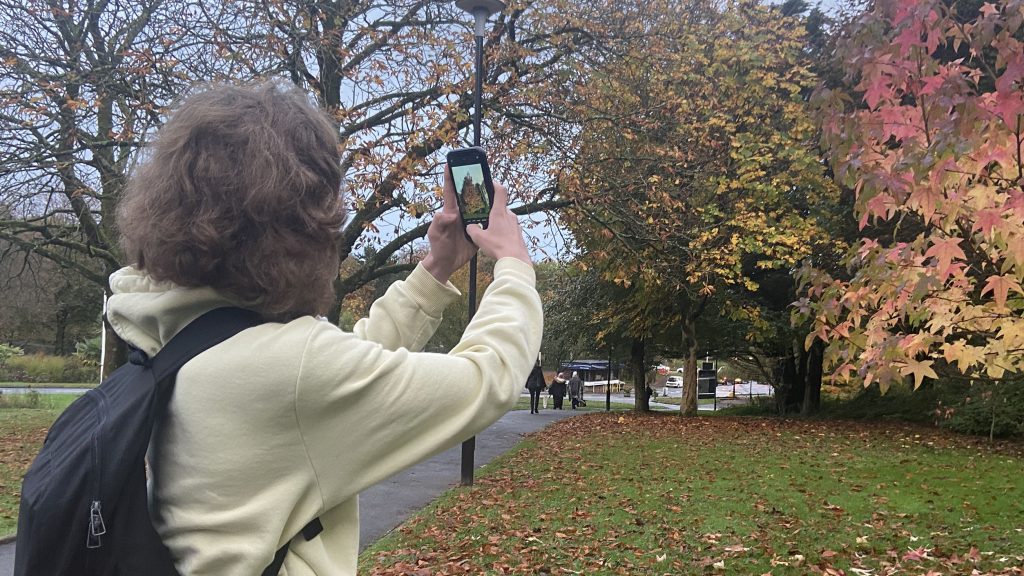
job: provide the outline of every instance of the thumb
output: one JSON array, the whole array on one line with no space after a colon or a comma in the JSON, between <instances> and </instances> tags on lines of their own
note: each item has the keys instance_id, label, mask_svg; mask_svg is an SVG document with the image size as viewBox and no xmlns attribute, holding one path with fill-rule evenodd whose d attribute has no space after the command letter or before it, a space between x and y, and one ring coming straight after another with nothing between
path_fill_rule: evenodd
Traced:
<instances>
[{"instance_id":1,"label":"thumb","mask_svg":"<svg viewBox=\"0 0 1024 576\"><path fill-rule=\"evenodd\" d=\"M484 229L478 224L470 224L465 229L466 233L470 238L473 243L479 247L480 243L478 240L480 236L484 233Z\"/></svg>"}]
</instances>

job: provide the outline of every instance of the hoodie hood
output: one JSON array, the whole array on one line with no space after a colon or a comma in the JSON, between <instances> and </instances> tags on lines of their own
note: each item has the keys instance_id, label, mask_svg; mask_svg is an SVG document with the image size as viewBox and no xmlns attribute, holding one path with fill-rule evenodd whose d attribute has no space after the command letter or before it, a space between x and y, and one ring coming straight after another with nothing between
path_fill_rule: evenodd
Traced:
<instances>
[{"instance_id":1,"label":"hoodie hood","mask_svg":"<svg viewBox=\"0 0 1024 576\"><path fill-rule=\"evenodd\" d=\"M169 281L156 281L144 272L131 267L125 267L111 275L109 281L112 294L108 299L106 316L108 322L118 336L150 356L154 355L187 324L204 313L215 308L234 305L233 301L209 287L192 288L179 286Z\"/></svg>"}]
</instances>

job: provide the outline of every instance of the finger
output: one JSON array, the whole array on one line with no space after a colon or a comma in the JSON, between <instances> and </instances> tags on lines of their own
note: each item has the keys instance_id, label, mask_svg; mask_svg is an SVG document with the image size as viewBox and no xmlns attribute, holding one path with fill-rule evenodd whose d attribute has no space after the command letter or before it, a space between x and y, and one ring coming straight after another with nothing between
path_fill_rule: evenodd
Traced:
<instances>
[{"instance_id":1,"label":"finger","mask_svg":"<svg viewBox=\"0 0 1024 576\"><path fill-rule=\"evenodd\" d=\"M479 246L478 236L484 233L484 229L480 225L476 224L471 224L466 227L465 231L474 245Z\"/></svg>"},{"instance_id":2,"label":"finger","mask_svg":"<svg viewBox=\"0 0 1024 576\"><path fill-rule=\"evenodd\" d=\"M450 167L446 162L444 171L443 202L442 211L456 213L458 212L458 203Z\"/></svg>"},{"instance_id":3,"label":"finger","mask_svg":"<svg viewBox=\"0 0 1024 576\"><path fill-rule=\"evenodd\" d=\"M493 185L495 193L491 212L499 212L507 207L508 197L508 193L506 188L494 180Z\"/></svg>"}]
</instances>

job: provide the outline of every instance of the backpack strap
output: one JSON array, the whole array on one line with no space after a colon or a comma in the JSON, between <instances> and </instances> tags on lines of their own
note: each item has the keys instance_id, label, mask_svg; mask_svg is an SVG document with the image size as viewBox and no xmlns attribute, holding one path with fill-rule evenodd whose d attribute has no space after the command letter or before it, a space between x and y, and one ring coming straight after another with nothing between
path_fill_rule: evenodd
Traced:
<instances>
[{"instance_id":1,"label":"backpack strap","mask_svg":"<svg viewBox=\"0 0 1024 576\"><path fill-rule=\"evenodd\" d=\"M278 576L282 565L289 549L290 540L277 551L271 564L267 566L261 574L261 576ZM323 528L322 524L319 518L315 518L304 526L301 532L306 541L310 541L322 532Z\"/></svg>"},{"instance_id":2,"label":"backpack strap","mask_svg":"<svg viewBox=\"0 0 1024 576\"><path fill-rule=\"evenodd\" d=\"M177 334L151 359L145 357L145 354L137 350L133 351L132 362L146 365L152 369L155 380L161 388L173 385L174 380L170 377L175 375L181 367L197 355L248 328L261 324L263 320L259 314L253 311L234 307L224 307L208 311L190 323ZM141 355L140 361L136 361L135 354Z\"/></svg>"}]
</instances>

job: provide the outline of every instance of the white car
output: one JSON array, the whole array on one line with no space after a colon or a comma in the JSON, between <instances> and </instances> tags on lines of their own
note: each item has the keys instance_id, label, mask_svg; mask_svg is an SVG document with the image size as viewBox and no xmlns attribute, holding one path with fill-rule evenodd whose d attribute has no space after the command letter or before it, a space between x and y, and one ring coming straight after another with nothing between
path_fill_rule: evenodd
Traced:
<instances>
[{"instance_id":1,"label":"white car","mask_svg":"<svg viewBox=\"0 0 1024 576\"><path fill-rule=\"evenodd\" d=\"M676 376L669 376L666 382L665 386L669 388L681 388L683 384L682 377Z\"/></svg>"}]
</instances>

